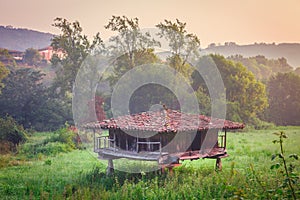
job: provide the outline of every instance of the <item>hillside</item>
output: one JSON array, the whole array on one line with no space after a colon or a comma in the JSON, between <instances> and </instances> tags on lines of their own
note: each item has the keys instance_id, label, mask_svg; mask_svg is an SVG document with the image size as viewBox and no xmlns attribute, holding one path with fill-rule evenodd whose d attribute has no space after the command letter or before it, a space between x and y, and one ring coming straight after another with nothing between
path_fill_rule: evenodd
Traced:
<instances>
[{"instance_id":1,"label":"hillside","mask_svg":"<svg viewBox=\"0 0 300 200\"><path fill-rule=\"evenodd\" d=\"M50 45L50 41L53 36L53 34L40 32L38 31L31 30L19 28L14 28L10 26L0 26L0 48L3 48L11 50L24 51L28 48L33 48L38 49L46 47Z\"/></svg>"},{"instance_id":2,"label":"hillside","mask_svg":"<svg viewBox=\"0 0 300 200\"><path fill-rule=\"evenodd\" d=\"M286 58L288 62L292 67L297 68L295 67L300 67L300 44L298 43L286 43L274 44L276 43L270 44L263 43L257 44L258 43L247 45L238 45L234 43L230 42L232 43L227 43L224 45L220 45L218 46L214 44L209 45L209 47L205 49L201 50L203 54L211 53L215 53L223 55L226 57L239 54L245 57L251 57L259 55L263 55L267 58L271 59Z\"/></svg>"}]
</instances>

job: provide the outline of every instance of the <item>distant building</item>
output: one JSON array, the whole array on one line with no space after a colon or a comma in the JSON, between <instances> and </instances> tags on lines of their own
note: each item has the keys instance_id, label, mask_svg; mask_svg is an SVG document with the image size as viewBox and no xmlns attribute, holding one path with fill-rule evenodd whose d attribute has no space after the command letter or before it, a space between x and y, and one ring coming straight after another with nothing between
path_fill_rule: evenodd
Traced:
<instances>
[{"instance_id":1,"label":"distant building","mask_svg":"<svg viewBox=\"0 0 300 200\"><path fill-rule=\"evenodd\" d=\"M15 60L16 61L22 61L23 60L24 52L13 50L8 50L8 54L12 56Z\"/></svg>"},{"instance_id":2,"label":"distant building","mask_svg":"<svg viewBox=\"0 0 300 200\"><path fill-rule=\"evenodd\" d=\"M58 50L56 51L52 48L54 47L49 46L38 50L40 54L42 59L48 61L46 62L50 62L50 61L52 58L55 53L59 58L63 58L65 54L62 50Z\"/></svg>"}]
</instances>

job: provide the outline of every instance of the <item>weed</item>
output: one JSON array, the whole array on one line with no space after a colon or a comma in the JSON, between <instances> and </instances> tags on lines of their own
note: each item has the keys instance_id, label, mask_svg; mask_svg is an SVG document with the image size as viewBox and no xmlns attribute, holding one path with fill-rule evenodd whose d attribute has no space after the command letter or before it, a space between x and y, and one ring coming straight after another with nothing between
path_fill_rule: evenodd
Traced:
<instances>
[{"instance_id":1,"label":"weed","mask_svg":"<svg viewBox=\"0 0 300 200\"><path fill-rule=\"evenodd\" d=\"M291 197L293 197L293 199L296 199L296 195L294 187L294 184L296 184L299 178L296 173L294 173L295 164L290 163L288 167L287 159L285 155L283 144L283 140L289 137L282 131L278 132L280 133L275 133L279 138L278 140L274 140L273 143L278 143L280 146L280 153L279 153L272 155L272 160L275 160L277 157L281 162L274 163L271 167L271 169L278 169L283 166L284 170L282 172L284 176L283 182L281 186L275 191L281 194L284 189L288 188L290 189L286 191L291 193ZM292 158L293 159L298 160L298 155L296 154L290 154L288 158Z\"/></svg>"}]
</instances>

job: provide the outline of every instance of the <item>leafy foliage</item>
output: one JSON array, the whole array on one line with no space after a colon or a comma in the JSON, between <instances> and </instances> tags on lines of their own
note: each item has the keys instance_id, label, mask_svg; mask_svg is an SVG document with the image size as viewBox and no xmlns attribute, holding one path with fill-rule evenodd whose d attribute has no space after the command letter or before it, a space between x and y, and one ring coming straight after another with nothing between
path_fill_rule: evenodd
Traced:
<instances>
[{"instance_id":1,"label":"leafy foliage","mask_svg":"<svg viewBox=\"0 0 300 200\"><path fill-rule=\"evenodd\" d=\"M2 81L8 76L9 72L9 70L4 66L2 62L0 62L0 96L1 94L1 89L3 89L5 85L4 85Z\"/></svg>"},{"instance_id":2,"label":"leafy foliage","mask_svg":"<svg viewBox=\"0 0 300 200\"><path fill-rule=\"evenodd\" d=\"M267 84L268 97L270 105L266 113L266 119L273 122L278 125L300 125L300 101L299 103L300 95L300 87L299 89L300 81L300 76L299 76L291 72L289 73L279 73L276 75L271 77Z\"/></svg>"},{"instance_id":3,"label":"leafy foliage","mask_svg":"<svg viewBox=\"0 0 300 200\"><path fill-rule=\"evenodd\" d=\"M252 73L245 68L242 64L233 62L225 59L223 56L217 55L210 55L217 67L220 72L226 89L227 111L227 119L235 121L241 121L250 123L255 121L259 114L263 112L266 108L268 104L266 93L265 85L259 81L257 81ZM194 71L192 75L193 81L193 88L197 90L200 88L207 96L208 94L207 87L203 80L198 72Z\"/></svg>"},{"instance_id":4,"label":"leafy foliage","mask_svg":"<svg viewBox=\"0 0 300 200\"><path fill-rule=\"evenodd\" d=\"M143 52L156 46L160 46L160 43L155 40L151 38L150 32L142 33L139 26L139 22L138 18L129 19L125 16L112 16L108 24L104 27L107 29L118 33L118 35L110 38L110 42L114 44L108 47L113 55L120 55L127 54L130 61L128 64L133 67L135 63L134 59L135 59L134 53L138 51Z\"/></svg>"},{"instance_id":5,"label":"leafy foliage","mask_svg":"<svg viewBox=\"0 0 300 200\"><path fill-rule=\"evenodd\" d=\"M27 139L27 134L26 132L21 125L17 124L17 122L11 117L8 116L4 118L0 118L0 142L8 142L14 145L11 149L12 150L17 150L17 148L16 147L21 143L25 142Z\"/></svg>"},{"instance_id":6,"label":"leafy foliage","mask_svg":"<svg viewBox=\"0 0 300 200\"><path fill-rule=\"evenodd\" d=\"M159 62L158 57L154 53L154 46L160 46L160 43L152 38L149 32L142 33L139 26L139 22L138 18L129 19L125 16L112 16L105 28L118 33L118 35L110 38L111 45L108 46L109 54L117 57L114 63L113 73L110 77L110 84L113 85L128 71L136 66L149 63L154 63Z\"/></svg>"},{"instance_id":7,"label":"leafy foliage","mask_svg":"<svg viewBox=\"0 0 300 200\"><path fill-rule=\"evenodd\" d=\"M4 65L5 64L6 67L12 67L16 66L16 64L15 60L12 55L10 55L7 49L4 49L0 48L0 63L1 61Z\"/></svg>"},{"instance_id":8,"label":"leafy foliage","mask_svg":"<svg viewBox=\"0 0 300 200\"><path fill-rule=\"evenodd\" d=\"M194 55L198 55L199 50L200 46L200 41L198 37L194 34L190 33L187 33L186 27L186 23L181 22L180 20L176 19L176 23L168 20L164 20L164 23L160 23L155 27L159 28L160 32L160 33L157 34L161 37L163 37L169 42L169 46L172 53L174 55L180 56L182 60L181 64L182 66Z\"/></svg>"},{"instance_id":9,"label":"leafy foliage","mask_svg":"<svg viewBox=\"0 0 300 200\"><path fill-rule=\"evenodd\" d=\"M236 56L231 56L227 58L230 60L234 60L232 61L240 62L249 70L254 74L257 79L262 80L267 80L273 75L274 75L279 72L283 73L292 71L293 68L287 63L287 59L282 57L283 58L273 59L268 59L264 56L263 55L259 55L252 57L246 58L240 55L234 55Z\"/></svg>"},{"instance_id":10,"label":"leafy foliage","mask_svg":"<svg viewBox=\"0 0 300 200\"><path fill-rule=\"evenodd\" d=\"M188 80L190 77L192 72L191 67L188 63L192 58L199 55L200 41L198 37L194 34L187 32L186 27L186 23L181 22L180 20L176 19L176 23L168 20L164 20L164 23L160 23L156 26L161 31L157 34L161 37L165 38L169 43L170 50L172 55L167 58L168 64L172 67L178 72L185 76Z\"/></svg>"},{"instance_id":11,"label":"leafy foliage","mask_svg":"<svg viewBox=\"0 0 300 200\"><path fill-rule=\"evenodd\" d=\"M52 133L50 137L48 137L45 139L36 143L28 143L24 145L20 148L20 153L27 156L28 158L37 157L41 155L52 156L54 156L58 154L58 153L69 152L77 148L79 148L80 144L79 142L78 144L78 136L75 132L71 130L69 125L67 124L63 127Z\"/></svg>"},{"instance_id":12,"label":"leafy foliage","mask_svg":"<svg viewBox=\"0 0 300 200\"><path fill-rule=\"evenodd\" d=\"M27 49L26 49L24 57L24 62L30 65L31 66L36 66L40 63L42 58L41 57L38 51L38 50L31 48Z\"/></svg>"},{"instance_id":13,"label":"leafy foliage","mask_svg":"<svg viewBox=\"0 0 300 200\"><path fill-rule=\"evenodd\" d=\"M56 76L54 86L55 89L59 88L60 93L63 97L67 92L71 93L74 82L78 71L82 63L87 56L95 50L103 45L103 42L99 36L98 32L91 43L88 39L87 36L82 33L83 30L78 21L70 22L65 19L61 18L56 18L53 26L61 30L61 34L53 37L51 45L55 50L62 50L65 55L62 59L55 55L51 61L52 65L56 68Z\"/></svg>"},{"instance_id":14,"label":"leafy foliage","mask_svg":"<svg viewBox=\"0 0 300 200\"><path fill-rule=\"evenodd\" d=\"M44 95L44 88L41 81L44 75L39 71L27 68L21 68L23 69L12 70L8 76L4 81L5 87L1 96L0 97L0 106L1 116L4 117L7 113L13 117L26 128L29 128L37 110L41 103L41 100Z\"/></svg>"},{"instance_id":15,"label":"leafy foliage","mask_svg":"<svg viewBox=\"0 0 300 200\"><path fill-rule=\"evenodd\" d=\"M283 140L289 137L282 131L279 133L275 133L279 138L278 140L274 140L273 143L279 143L280 147L280 153L274 154L272 156L272 161L276 158L280 159L282 163L276 163L271 166L271 169L278 169L282 167L284 170L280 172L283 174L283 181L279 188L275 191L281 193L283 188L288 193L288 197L291 198L291 197L296 200L297 199L294 187L296 187L295 186L299 180L299 176L294 172L295 165L291 163L288 167L287 159L284 152L283 144ZM291 154L290 156L289 154L289 158L293 159L298 160L298 155L296 154Z\"/></svg>"},{"instance_id":16,"label":"leafy foliage","mask_svg":"<svg viewBox=\"0 0 300 200\"><path fill-rule=\"evenodd\" d=\"M5 78L3 82L6 86L3 90L3 92L0 96L0 116L4 117L8 114L14 118L17 122L21 124L26 128L32 128L38 130L54 130L62 126L67 121L71 121L71 111L70 104L67 104L59 99L53 97L54 95L42 84L44 74L36 70L27 68L18 69L12 70L9 75Z\"/></svg>"}]
</instances>

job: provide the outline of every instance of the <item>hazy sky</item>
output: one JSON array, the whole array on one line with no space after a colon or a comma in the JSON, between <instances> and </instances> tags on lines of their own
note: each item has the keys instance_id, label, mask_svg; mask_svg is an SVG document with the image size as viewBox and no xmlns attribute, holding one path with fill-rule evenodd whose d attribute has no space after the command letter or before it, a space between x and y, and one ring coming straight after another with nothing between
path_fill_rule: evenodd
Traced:
<instances>
[{"instance_id":1,"label":"hazy sky","mask_svg":"<svg viewBox=\"0 0 300 200\"><path fill-rule=\"evenodd\" d=\"M15 27L22 27L46 32L59 33L57 29L51 26L54 18L61 17L71 20L78 20L83 28L85 33L90 36L99 31L103 39L107 39L112 34L103 28L108 21L112 15L125 15L129 17L139 17L141 28L150 28L154 26L165 19L174 20L177 18L186 23L188 31L197 34L201 41L202 48L213 42L216 43L221 43L233 41L239 44L247 44L257 42L275 43L288 42L300 42L300 0L191 0L179 1L163 0L111 0L107 1L101 0L51 0L47 1L43 0L0 0L1 17L0 18L0 25L11 25Z\"/></svg>"}]
</instances>

